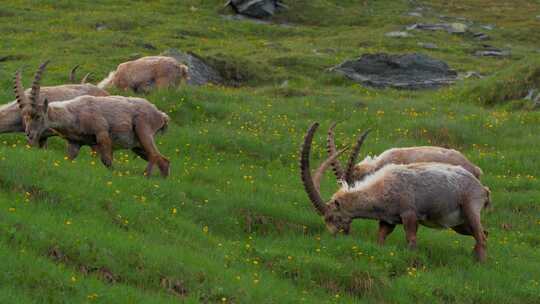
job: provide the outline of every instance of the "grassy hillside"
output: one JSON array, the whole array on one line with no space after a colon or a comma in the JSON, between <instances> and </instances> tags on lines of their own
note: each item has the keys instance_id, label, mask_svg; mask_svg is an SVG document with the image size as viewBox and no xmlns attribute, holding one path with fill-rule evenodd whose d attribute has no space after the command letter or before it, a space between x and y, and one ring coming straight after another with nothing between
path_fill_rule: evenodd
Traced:
<instances>
[{"instance_id":1,"label":"grassy hillside","mask_svg":"<svg viewBox=\"0 0 540 304\"><path fill-rule=\"evenodd\" d=\"M169 48L191 51L221 64L223 71L246 74L240 87L204 86L157 92L145 96L173 119L168 133L158 138L160 151L172 160L171 178L142 177L145 162L126 151L116 151L113 171L107 170L87 147L75 161L66 161L62 139L50 139L48 151L27 148L23 134L0 136L0 303L405 303L540 303L540 112L530 111L520 100L529 88L539 85L540 1L440 1L406 1L306 0L290 1L291 10L277 17L272 25L222 19L222 0L144 1L3 1L0 11L0 59L0 86L0 101L13 101L12 75L19 68L23 68L24 84L29 87L34 69L45 59L52 59L42 84L50 85L66 83L69 69L78 63L98 81L119 63L138 56L156 54ZM320 121L324 130L333 121L343 121L336 132L339 144L351 143L358 132L370 127L374 130L364 146L363 155L379 153L391 147L430 144L458 148L485 171L483 182L492 189L493 208L483 212L483 222L489 233L487 262L479 266L472 259L473 238L420 227L417 252L407 251L402 228L395 229L384 248L376 245L377 222L356 219L351 235L331 237L314 211L300 183L297 153L305 131L313 121ZM421 52L446 61L459 72L475 70L489 77L462 81L447 89L419 92L367 89L326 71L329 67L366 52ZM473 52L481 43L469 37L437 32L414 32L412 38L388 38L383 35L416 22L435 22L438 15L464 17L477 25L494 24L489 45L512 48L512 57L503 59L474 57ZM323 131L317 135L313 162L325 157ZM322 187L326 198L337 188L329 173ZM427 9L421 19L406 14L420 4ZM424 50L417 42L437 43L439 50Z\"/></svg>"}]
</instances>

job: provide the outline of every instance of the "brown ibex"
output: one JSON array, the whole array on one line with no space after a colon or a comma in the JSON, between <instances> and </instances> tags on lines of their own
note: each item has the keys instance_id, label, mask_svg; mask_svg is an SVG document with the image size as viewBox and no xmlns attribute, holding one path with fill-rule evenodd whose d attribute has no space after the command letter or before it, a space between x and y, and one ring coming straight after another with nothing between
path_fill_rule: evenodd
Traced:
<instances>
[{"instance_id":1,"label":"brown ibex","mask_svg":"<svg viewBox=\"0 0 540 304\"><path fill-rule=\"evenodd\" d=\"M31 95L32 95L31 88L25 91L22 85L20 71L16 73L14 84L14 89L17 100L0 106L0 133L24 132L25 130L20 112L18 100L20 100L24 103L28 103ZM44 87L41 88L40 96L43 98L47 98L51 103L54 102L69 100L82 95L105 96L109 95L106 91L90 84L80 84L76 85L72 84ZM55 135L50 132L45 132L40 140L41 140L41 145L45 145L47 137Z\"/></svg>"},{"instance_id":2,"label":"brown ibex","mask_svg":"<svg viewBox=\"0 0 540 304\"><path fill-rule=\"evenodd\" d=\"M352 152L345 172L337 159L331 163L335 175L338 180L342 179L346 175L351 178L345 181L350 184L354 181L359 181L380 169L389 164L409 164L421 162L436 162L454 165L461 166L472 174L479 180L483 172L480 168L468 160L463 154L456 150L433 146L419 146L417 147L393 148L385 151L379 155L373 158L368 156L362 161L355 165L358 155L359 149ZM327 148L329 155L336 153L336 147L334 139L334 130L336 122L329 128L327 140ZM359 147L369 132L369 130L359 137L357 147Z\"/></svg>"},{"instance_id":3,"label":"brown ibex","mask_svg":"<svg viewBox=\"0 0 540 304\"><path fill-rule=\"evenodd\" d=\"M48 99L40 97L40 78L47 63L40 66L32 86L30 100L17 98L20 106L28 140L32 146L37 146L43 133L50 130L67 140L72 153L77 153L82 145L96 146L102 162L106 167L112 167L113 149L130 149L149 163L145 171L146 176L151 175L154 164L157 164L163 176L169 176L169 161L159 153L154 141L155 134L166 129L169 117L145 99L119 96L96 97L92 96L81 96L67 101L48 104Z\"/></svg>"},{"instance_id":4,"label":"brown ibex","mask_svg":"<svg viewBox=\"0 0 540 304\"><path fill-rule=\"evenodd\" d=\"M301 151L301 178L306 192L316 210L323 217L329 231L333 234L341 231L348 234L352 220L358 218L379 220L379 232L378 241L381 246L398 223L404 225L408 246L413 249L416 247L416 236L418 224L434 228L451 228L460 234L475 236L476 244L474 251L479 262L486 259L486 236L481 223L481 210L490 204L490 190L485 187L468 171L459 166L437 163L418 163L403 165L389 164L363 180L352 185L344 182L341 189L337 191L326 204L320 195L320 177L340 153L333 153L316 171L314 179L311 174L309 159L313 135L320 124L314 123L307 132Z\"/></svg>"},{"instance_id":5,"label":"brown ibex","mask_svg":"<svg viewBox=\"0 0 540 304\"><path fill-rule=\"evenodd\" d=\"M139 59L119 64L116 70L111 72L105 79L98 84L98 87L106 89L112 86L125 90L131 89L136 92L147 92L153 88L164 88L176 86L183 80L189 79L188 70L187 66L176 61L174 58L165 56L147 56Z\"/></svg>"}]
</instances>

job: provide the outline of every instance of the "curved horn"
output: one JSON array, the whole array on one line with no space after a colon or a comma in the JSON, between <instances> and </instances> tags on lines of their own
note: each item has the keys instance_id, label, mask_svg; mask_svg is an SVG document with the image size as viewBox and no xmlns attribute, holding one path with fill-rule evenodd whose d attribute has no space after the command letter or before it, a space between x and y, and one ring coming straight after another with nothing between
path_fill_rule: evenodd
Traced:
<instances>
[{"instance_id":1,"label":"curved horn","mask_svg":"<svg viewBox=\"0 0 540 304\"><path fill-rule=\"evenodd\" d=\"M81 66L79 65L77 65L73 67L70 73L69 78L70 83L74 83L76 82L75 78L76 80L76 73L77 69Z\"/></svg>"},{"instance_id":2,"label":"curved horn","mask_svg":"<svg viewBox=\"0 0 540 304\"><path fill-rule=\"evenodd\" d=\"M21 74L20 70L18 70L15 75L14 80L14 87L13 87L16 98L17 101L19 105L21 105L25 102L26 96L24 92L24 89L21 82Z\"/></svg>"},{"instance_id":3,"label":"curved horn","mask_svg":"<svg viewBox=\"0 0 540 304\"><path fill-rule=\"evenodd\" d=\"M321 197L321 196L318 190L318 186L315 185L311 175L309 159L311 147L312 140L315 132L319 126L319 123L314 123L309 129L305 137L304 142L302 146L301 153L300 165L301 169L301 176L304 187L307 194L309 198L316 210L319 215L325 215L327 208Z\"/></svg>"},{"instance_id":4,"label":"curved horn","mask_svg":"<svg viewBox=\"0 0 540 304\"><path fill-rule=\"evenodd\" d=\"M35 75L31 90L31 95L30 93L32 103L37 104L39 100L40 86L41 77L45 69L49 62L49 60L46 60L46 61L42 63L36 72Z\"/></svg>"},{"instance_id":5,"label":"curved horn","mask_svg":"<svg viewBox=\"0 0 540 304\"><path fill-rule=\"evenodd\" d=\"M82 79L80 83L80 84L84 84L87 83L88 79L92 73L87 73Z\"/></svg>"},{"instance_id":6,"label":"curved horn","mask_svg":"<svg viewBox=\"0 0 540 304\"><path fill-rule=\"evenodd\" d=\"M331 164L335 162L340 155L348 149L350 147L346 147L338 152L336 152L332 153L320 166L315 172L313 179L315 186L319 192L320 194L320 181L325 172Z\"/></svg>"},{"instance_id":7,"label":"curved horn","mask_svg":"<svg viewBox=\"0 0 540 304\"><path fill-rule=\"evenodd\" d=\"M355 164L357 160L360 149L365 139L369 133L370 133L371 129L368 129L358 138L357 142L352 151L349 160L345 174L344 179L349 185L352 184L352 175Z\"/></svg>"},{"instance_id":8,"label":"curved horn","mask_svg":"<svg viewBox=\"0 0 540 304\"><path fill-rule=\"evenodd\" d=\"M333 155L337 153L337 151L335 143L335 137L334 130L338 122L334 122L331 126L328 131L327 142L327 147L328 155ZM335 175L337 180L339 180L343 178L344 174L341 164L337 158L331 163L334 174Z\"/></svg>"}]
</instances>

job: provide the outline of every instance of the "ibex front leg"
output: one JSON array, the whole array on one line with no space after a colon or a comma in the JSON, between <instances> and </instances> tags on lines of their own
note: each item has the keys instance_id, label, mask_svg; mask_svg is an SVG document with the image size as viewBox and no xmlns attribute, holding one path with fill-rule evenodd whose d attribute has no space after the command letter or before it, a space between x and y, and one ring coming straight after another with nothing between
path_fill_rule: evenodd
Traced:
<instances>
[{"instance_id":1,"label":"ibex front leg","mask_svg":"<svg viewBox=\"0 0 540 304\"><path fill-rule=\"evenodd\" d=\"M412 250L416 249L417 245L416 244L416 237L418 226L417 218L415 213L412 211L407 211L401 215L402 222L404 226L404 228L406 235L406 239L408 244L408 248Z\"/></svg>"},{"instance_id":2,"label":"ibex front leg","mask_svg":"<svg viewBox=\"0 0 540 304\"><path fill-rule=\"evenodd\" d=\"M96 134L97 145L97 149L100 155L101 160L104 165L109 168L112 168L113 153L112 152L112 141L108 132L106 131L102 131Z\"/></svg>"},{"instance_id":3,"label":"ibex front leg","mask_svg":"<svg viewBox=\"0 0 540 304\"><path fill-rule=\"evenodd\" d=\"M67 146L67 155L68 159L73 160L78 156L81 146L80 144L73 142L69 142Z\"/></svg>"}]
</instances>

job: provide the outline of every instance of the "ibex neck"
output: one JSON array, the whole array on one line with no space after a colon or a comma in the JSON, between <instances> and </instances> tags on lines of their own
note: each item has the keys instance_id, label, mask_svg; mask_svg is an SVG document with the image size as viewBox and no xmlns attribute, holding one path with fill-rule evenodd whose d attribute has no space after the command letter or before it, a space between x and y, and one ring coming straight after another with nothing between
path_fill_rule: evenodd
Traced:
<instances>
[{"instance_id":1,"label":"ibex neck","mask_svg":"<svg viewBox=\"0 0 540 304\"><path fill-rule=\"evenodd\" d=\"M58 129L59 130L66 129L70 129L74 127L75 121L73 118L73 116L68 109L62 106L49 106L48 113L48 128Z\"/></svg>"},{"instance_id":2,"label":"ibex neck","mask_svg":"<svg viewBox=\"0 0 540 304\"><path fill-rule=\"evenodd\" d=\"M380 220L387 217L386 211L385 204L382 193L370 193L370 191L362 190L346 193L344 196L346 202L344 203L342 207L349 217L353 219L357 218L372 219Z\"/></svg>"}]
</instances>

